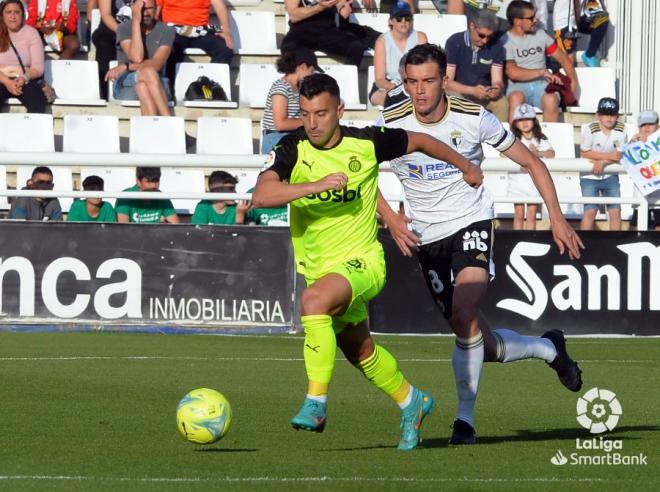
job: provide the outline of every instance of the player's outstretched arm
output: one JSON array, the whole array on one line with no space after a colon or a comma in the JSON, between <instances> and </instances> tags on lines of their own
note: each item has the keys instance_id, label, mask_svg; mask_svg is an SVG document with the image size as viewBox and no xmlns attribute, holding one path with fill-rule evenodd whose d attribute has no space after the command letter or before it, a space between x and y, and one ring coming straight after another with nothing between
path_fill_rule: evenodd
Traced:
<instances>
[{"instance_id":1,"label":"player's outstretched arm","mask_svg":"<svg viewBox=\"0 0 660 492\"><path fill-rule=\"evenodd\" d=\"M412 220L404 214L393 210L378 189L377 211L387 226L395 242L404 256L412 256L412 252L417 250L421 241L418 236L408 229L407 225Z\"/></svg>"},{"instance_id":2,"label":"player's outstretched arm","mask_svg":"<svg viewBox=\"0 0 660 492\"><path fill-rule=\"evenodd\" d=\"M477 188L483 183L483 174L479 166L473 164L461 155L442 142L426 134L422 133L408 131L408 144L407 153L419 151L429 156L452 164L462 172L464 180L472 187Z\"/></svg>"},{"instance_id":3,"label":"player's outstretched arm","mask_svg":"<svg viewBox=\"0 0 660 492\"><path fill-rule=\"evenodd\" d=\"M252 203L255 208L266 208L279 207L304 196L330 190L340 190L344 188L348 182L348 178L346 174L341 172L331 174L315 182L291 184L280 180L280 176L275 171L267 170L260 175L253 193L252 199Z\"/></svg>"},{"instance_id":4,"label":"player's outstretched arm","mask_svg":"<svg viewBox=\"0 0 660 492\"><path fill-rule=\"evenodd\" d=\"M553 181L545 164L517 139L514 144L503 153L507 157L528 170L536 187L544 201L548 210L554 240L561 255L567 250L571 259L576 259L580 257L580 250L584 249L584 245L578 235L565 219L561 211Z\"/></svg>"}]
</instances>

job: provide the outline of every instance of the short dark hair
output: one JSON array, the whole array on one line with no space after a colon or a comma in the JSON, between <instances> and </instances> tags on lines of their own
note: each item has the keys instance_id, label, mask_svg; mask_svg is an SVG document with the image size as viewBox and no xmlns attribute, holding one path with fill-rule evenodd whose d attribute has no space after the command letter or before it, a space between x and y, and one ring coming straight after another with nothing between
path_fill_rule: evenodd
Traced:
<instances>
[{"instance_id":1,"label":"short dark hair","mask_svg":"<svg viewBox=\"0 0 660 492\"><path fill-rule=\"evenodd\" d=\"M159 182L161 177L161 171L160 167L136 167L136 176L137 180L141 181L141 180L145 179L149 182Z\"/></svg>"},{"instance_id":2,"label":"short dark hair","mask_svg":"<svg viewBox=\"0 0 660 492\"><path fill-rule=\"evenodd\" d=\"M294 72L298 66L295 53L296 52L290 51L285 52L277 59L276 64L277 72L285 74L290 74Z\"/></svg>"},{"instance_id":3,"label":"short dark hair","mask_svg":"<svg viewBox=\"0 0 660 492\"><path fill-rule=\"evenodd\" d=\"M214 185L223 184L237 185L238 179L230 173L220 170L218 170L211 173L208 178L208 185L210 190Z\"/></svg>"},{"instance_id":4,"label":"short dark hair","mask_svg":"<svg viewBox=\"0 0 660 492\"><path fill-rule=\"evenodd\" d=\"M444 49L437 45L429 43L414 46L405 56L405 65L421 65L430 62L435 62L439 67L440 74L443 78L446 74L447 62L447 53Z\"/></svg>"},{"instance_id":5,"label":"short dark hair","mask_svg":"<svg viewBox=\"0 0 660 492\"><path fill-rule=\"evenodd\" d=\"M535 6L531 3L527 1L523 0L514 0L507 6L506 16L510 26L513 26L513 20L515 19L524 17L524 10L531 10L536 11Z\"/></svg>"},{"instance_id":6,"label":"short dark hair","mask_svg":"<svg viewBox=\"0 0 660 492\"><path fill-rule=\"evenodd\" d=\"M487 9L479 9L473 14L471 21L476 27L481 28L485 28L493 31L497 31L497 19L494 13Z\"/></svg>"},{"instance_id":7,"label":"short dark hair","mask_svg":"<svg viewBox=\"0 0 660 492\"><path fill-rule=\"evenodd\" d=\"M314 73L304 78L300 84L299 92L300 96L310 99L314 98L322 93L326 92L340 100L340 89L335 79L326 74Z\"/></svg>"},{"instance_id":8,"label":"short dark hair","mask_svg":"<svg viewBox=\"0 0 660 492\"><path fill-rule=\"evenodd\" d=\"M52 179L53 175L52 171L49 167L45 166L38 166L37 168L36 166L32 172L31 177L33 178L38 174L48 174Z\"/></svg>"},{"instance_id":9,"label":"short dark hair","mask_svg":"<svg viewBox=\"0 0 660 492\"><path fill-rule=\"evenodd\" d=\"M83 180L82 184L83 190L88 191L104 191L104 180L100 177L96 175L91 175Z\"/></svg>"}]
</instances>

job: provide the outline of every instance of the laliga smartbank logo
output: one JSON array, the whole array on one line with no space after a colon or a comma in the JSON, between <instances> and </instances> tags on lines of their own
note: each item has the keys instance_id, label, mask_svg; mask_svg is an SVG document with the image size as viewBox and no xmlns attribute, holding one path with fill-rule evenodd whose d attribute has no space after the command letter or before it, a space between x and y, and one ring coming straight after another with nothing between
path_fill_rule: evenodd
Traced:
<instances>
[{"instance_id":1,"label":"laliga smartbank logo","mask_svg":"<svg viewBox=\"0 0 660 492\"><path fill-rule=\"evenodd\" d=\"M647 456L643 453L631 455L623 453L623 439L609 439L603 436L589 438L576 438L575 451L566 456L560 449L549 459L553 465L562 466L567 464L574 465L589 465L593 466L606 465L647 465ZM582 397L578 398L576 407L578 423L592 434L601 434L613 430L617 425L622 414L622 407L614 392L594 387L587 391Z\"/></svg>"}]
</instances>

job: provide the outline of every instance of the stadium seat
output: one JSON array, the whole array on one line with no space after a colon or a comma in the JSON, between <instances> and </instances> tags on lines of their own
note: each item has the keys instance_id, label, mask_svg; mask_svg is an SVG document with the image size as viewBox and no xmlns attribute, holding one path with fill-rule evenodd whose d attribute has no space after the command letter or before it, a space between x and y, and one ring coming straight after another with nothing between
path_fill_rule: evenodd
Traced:
<instances>
[{"instance_id":1,"label":"stadium seat","mask_svg":"<svg viewBox=\"0 0 660 492\"><path fill-rule=\"evenodd\" d=\"M232 36L234 43L234 51L241 55L260 55L279 56L280 51L277 47L275 23L275 14L271 11L244 11L230 10L230 24Z\"/></svg>"},{"instance_id":2,"label":"stadium seat","mask_svg":"<svg viewBox=\"0 0 660 492\"><path fill-rule=\"evenodd\" d=\"M506 198L508 195L508 173L504 172L489 172L484 174L484 180L483 182L485 187L495 199L500 198ZM494 209L497 218L512 218L514 209L512 203L495 203Z\"/></svg>"},{"instance_id":3,"label":"stadium seat","mask_svg":"<svg viewBox=\"0 0 660 492\"><path fill-rule=\"evenodd\" d=\"M632 198L641 196L632 180L626 172L619 174L621 198ZM630 204L621 204L621 216L622 220L631 220L632 218L634 207Z\"/></svg>"},{"instance_id":4,"label":"stadium seat","mask_svg":"<svg viewBox=\"0 0 660 492\"><path fill-rule=\"evenodd\" d=\"M576 70L579 86L578 95L578 106L572 107L567 107L567 112L576 113L586 113L595 114L598 101L603 97L611 97L616 98L615 80L615 74L614 69L607 67L577 67Z\"/></svg>"},{"instance_id":5,"label":"stadium seat","mask_svg":"<svg viewBox=\"0 0 660 492\"><path fill-rule=\"evenodd\" d=\"M542 122L541 127L543 132L547 137L555 152L555 158L576 158L574 136L574 128L572 124L568 123L550 123Z\"/></svg>"},{"instance_id":6,"label":"stadium seat","mask_svg":"<svg viewBox=\"0 0 660 492\"><path fill-rule=\"evenodd\" d=\"M351 14L348 21L354 23L365 26L368 26L381 33L383 33L389 30L389 14L385 13L360 12Z\"/></svg>"},{"instance_id":7,"label":"stadium seat","mask_svg":"<svg viewBox=\"0 0 660 492\"><path fill-rule=\"evenodd\" d=\"M165 168L162 172L160 184L160 190L164 192L188 192L203 193L206 191L205 186L204 171L200 169L185 169L181 170L177 169ZM173 199L172 202L178 214L192 214L199 200L195 199Z\"/></svg>"},{"instance_id":8,"label":"stadium seat","mask_svg":"<svg viewBox=\"0 0 660 492\"><path fill-rule=\"evenodd\" d=\"M185 128L185 122L183 117L134 116L130 118L130 129L129 152L141 154L186 154Z\"/></svg>"},{"instance_id":9,"label":"stadium seat","mask_svg":"<svg viewBox=\"0 0 660 492\"><path fill-rule=\"evenodd\" d=\"M96 8L92 10L89 30L90 34L90 51L92 50L92 46L95 52L96 48L91 38L91 34L98 28L101 22L101 18L100 9Z\"/></svg>"},{"instance_id":10,"label":"stadium seat","mask_svg":"<svg viewBox=\"0 0 660 492\"><path fill-rule=\"evenodd\" d=\"M237 108L237 103L231 100L232 95L230 79L230 65L213 63L180 63L176 65L175 88L175 98L177 105L188 107L217 108ZM227 101L207 101L203 100L185 101L185 94L191 82L195 81L199 76L206 76L220 84L224 90L229 100Z\"/></svg>"},{"instance_id":11,"label":"stadium seat","mask_svg":"<svg viewBox=\"0 0 660 492\"><path fill-rule=\"evenodd\" d=\"M340 119L340 124L344 126L349 126L353 127L362 128L373 125L374 121L369 119L357 120L352 120L342 119L341 121Z\"/></svg>"},{"instance_id":12,"label":"stadium seat","mask_svg":"<svg viewBox=\"0 0 660 492\"><path fill-rule=\"evenodd\" d=\"M49 166L53 174L54 191L72 191L73 188L72 168L59 166ZM25 186L29 178L31 178L32 172L36 166L16 166L16 178L17 188L21 188ZM63 212L68 212L69 209L73 200L71 197L66 197L60 196L58 198Z\"/></svg>"},{"instance_id":13,"label":"stadium seat","mask_svg":"<svg viewBox=\"0 0 660 492\"><path fill-rule=\"evenodd\" d=\"M2 113L0 116L0 151L9 152L55 152L54 140L53 116L49 114L9 113Z\"/></svg>"},{"instance_id":14,"label":"stadium seat","mask_svg":"<svg viewBox=\"0 0 660 492\"><path fill-rule=\"evenodd\" d=\"M375 82L375 67L372 65L370 65L367 70L367 85L366 89L367 99L367 105L369 109L377 109L382 110L382 106L375 106L370 102L369 97L370 92L372 87Z\"/></svg>"},{"instance_id":15,"label":"stadium seat","mask_svg":"<svg viewBox=\"0 0 660 492\"><path fill-rule=\"evenodd\" d=\"M262 0L225 0L228 5L228 6L235 7L239 7L256 6L260 5Z\"/></svg>"},{"instance_id":16,"label":"stadium seat","mask_svg":"<svg viewBox=\"0 0 660 492\"><path fill-rule=\"evenodd\" d=\"M3 191L7 190L6 173L6 168L4 165L0 165L0 190ZM0 194L0 210L6 210L10 209L8 200L6 196Z\"/></svg>"},{"instance_id":17,"label":"stadium seat","mask_svg":"<svg viewBox=\"0 0 660 492\"><path fill-rule=\"evenodd\" d=\"M45 78L53 87L57 96L53 104L58 105L93 106L106 106L107 102L100 98L99 87L98 65L96 61L76 60L47 60L45 66Z\"/></svg>"},{"instance_id":18,"label":"stadium seat","mask_svg":"<svg viewBox=\"0 0 660 492\"><path fill-rule=\"evenodd\" d=\"M249 155L253 154L252 127L251 118L199 117L197 123L197 154L234 154Z\"/></svg>"},{"instance_id":19,"label":"stadium seat","mask_svg":"<svg viewBox=\"0 0 660 492\"><path fill-rule=\"evenodd\" d=\"M580 220L582 218L584 210L584 206L581 204L561 203L563 198L570 197L581 197L582 195L580 184L579 173L573 172L552 172L551 174L560 200L561 210L568 219Z\"/></svg>"},{"instance_id":20,"label":"stadium seat","mask_svg":"<svg viewBox=\"0 0 660 492\"><path fill-rule=\"evenodd\" d=\"M414 26L415 30L424 32L427 35L429 43L437 44L444 48L447 40L452 34L467 30L467 21L465 15L431 14L414 14Z\"/></svg>"},{"instance_id":21,"label":"stadium seat","mask_svg":"<svg viewBox=\"0 0 660 492\"><path fill-rule=\"evenodd\" d=\"M404 201L404 193L403 188L398 178L395 173L388 169L379 171L378 180L378 186L385 199L394 211L398 212L400 203ZM401 199L394 199L397 197Z\"/></svg>"},{"instance_id":22,"label":"stadium seat","mask_svg":"<svg viewBox=\"0 0 660 492\"><path fill-rule=\"evenodd\" d=\"M238 179L238 182L236 186L236 193L246 193L250 190L256 185L257 179L261 170L257 169L228 169L227 171Z\"/></svg>"},{"instance_id":23,"label":"stadium seat","mask_svg":"<svg viewBox=\"0 0 660 492\"><path fill-rule=\"evenodd\" d=\"M352 65L335 64L331 65L322 65L321 67L325 72L336 80L341 90L341 97L344 103L345 109L352 110L362 110L366 109L366 105L361 103L359 95L358 74L357 66Z\"/></svg>"},{"instance_id":24,"label":"stadium seat","mask_svg":"<svg viewBox=\"0 0 660 492\"><path fill-rule=\"evenodd\" d=\"M273 82L282 76L273 64L263 64L241 63L239 77L239 104L241 107L260 108L264 108L266 103L267 94Z\"/></svg>"},{"instance_id":25,"label":"stadium seat","mask_svg":"<svg viewBox=\"0 0 660 492\"><path fill-rule=\"evenodd\" d=\"M96 175L100 177L104 180L104 191L121 191L132 186L136 183L136 171L134 167L112 167L108 168L104 167L94 167L90 168L81 168L80 173L81 190L84 179L91 175ZM117 199L113 198L104 199L109 202L114 206Z\"/></svg>"},{"instance_id":26,"label":"stadium seat","mask_svg":"<svg viewBox=\"0 0 660 492\"><path fill-rule=\"evenodd\" d=\"M120 153L119 121L117 116L103 115L65 115L63 119L64 130L63 133L63 152L91 153Z\"/></svg>"}]
</instances>

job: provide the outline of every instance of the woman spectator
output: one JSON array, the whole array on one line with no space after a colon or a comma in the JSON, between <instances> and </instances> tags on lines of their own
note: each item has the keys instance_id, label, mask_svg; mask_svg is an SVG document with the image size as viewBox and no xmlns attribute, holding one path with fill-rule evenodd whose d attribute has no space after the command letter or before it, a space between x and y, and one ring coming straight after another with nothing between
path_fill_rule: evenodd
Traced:
<instances>
[{"instance_id":1,"label":"woman spectator","mask_svg":"<svg viewBox=\"0 0 660 492\"><path fill-rule=\"evenodd\" d=\"M375 81L369 95L370 102L374 105L383 105L387 92L401 83L401 78L399 72L399 61L414 46L428 42L426 34L413 30L413 15L408 3L399 0L390 8L389 31L380 35L376 41L374 55L374 63Z\"/></svg>"},{"instance_id":2,"label":"woman spectator","mask_svg":"<svg viewBox=\"0 0 660 492\"><path fill-rule=\"evenodd\" d=\"M261 150L263 154L269 153L273 147L284 135L295 130L301 126L298 85L303 78L317 71L322 72L318 67L316 55L310 50L301 47L300 49L283 53L276 63L278 72L285 75L274 82L268 93L263 118L263 134Z\"/></svg>"},{"instance_id":3,"label":"woman spectator","mask_svg":"<svg viewBox=\"0 0 660 492\"><path fill-rule=\"evenodd\" d=\"M96 60L98 64L100 86L100 90L102 97L107 98L107 85L104 81L108 70L110 61L115 60L117 56L117 44L116 33L119 23L130 19L131 15L131 0L98 0L98 5L101 16L101 22L99 26L92 34L92 42L94 43L96 51Z\"/></svg>"},{"instance_id":4,"label":"woman spectator","mask_svg":"<svg viewBox=\"0 0 660 492\"><path fill-rule=\"evenodd\" d=\"M47 103L41 85L44 69L44 49L42 41L36 29L25 24L25 17L23 3L19 0L5 0L0 6L0 104L4 104L9 97L17 97L30 113L45 113Z\"/></svg>"},{"instance_id":5,"label":"woman spectator","mask_svg":"<svg viewBox=\"0 0 660 492\"><path fill-rule=\"evenodd\" d=\"M40 33L46 44L59 54L59 58L65 60L72 59L78 52L80 48L80 42L77 35L77 28L79 16L76 0L29 0L27 24L36 28Z\"/></svg>"}]
</instances>

